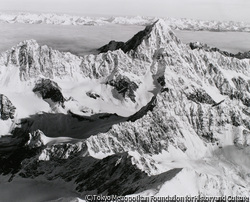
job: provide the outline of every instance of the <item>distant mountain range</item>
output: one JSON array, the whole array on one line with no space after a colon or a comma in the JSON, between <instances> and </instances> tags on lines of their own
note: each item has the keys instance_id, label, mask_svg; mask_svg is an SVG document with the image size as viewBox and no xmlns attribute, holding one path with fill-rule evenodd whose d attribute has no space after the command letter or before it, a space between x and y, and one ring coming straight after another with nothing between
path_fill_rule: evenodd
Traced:
<instances>
[{"instance_id":1,"label":"distant mountain range","mask_svg":"<svg viewBox=\"0 0 250 202\"><path fill-rule=\"evenodd\" d=\"M44 24L69 25L96 25L111 24L147 25L151 24L158 19L155 17L144 17L140 16L132 17L93 17L75 16L55 14L48 14L42 13L44 14L22 13L4 13L3 11L0 15L0 22L9 23L18 23L39 24L43 23ZM189 30L198 31L202 30L213 31L231 31L246 32L250 32L250 23L227 21L207 21L190 19L186 19L162 18L168 26L175 30Z\"/></svg>"}]
</instances>

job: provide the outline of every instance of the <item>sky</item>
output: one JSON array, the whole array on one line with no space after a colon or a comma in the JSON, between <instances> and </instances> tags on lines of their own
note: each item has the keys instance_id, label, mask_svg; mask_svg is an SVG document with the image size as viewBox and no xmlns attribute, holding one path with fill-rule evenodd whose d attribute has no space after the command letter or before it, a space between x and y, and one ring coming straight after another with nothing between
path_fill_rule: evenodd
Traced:
<instances>
[{"instance_id":1,"label":"sky","mask_svg":"<svg viewBox=\"0 0 250 202\"><path fill-rule=\"evenodd\" d=\"M139 15L146 16L167 17L200 19L205 20L226 20L250 22L250 0L0 0L0 11L23 11L44 13L42 12L51 13L61 13L90 16L135 16Z\"/></svg>"}]
</instances>

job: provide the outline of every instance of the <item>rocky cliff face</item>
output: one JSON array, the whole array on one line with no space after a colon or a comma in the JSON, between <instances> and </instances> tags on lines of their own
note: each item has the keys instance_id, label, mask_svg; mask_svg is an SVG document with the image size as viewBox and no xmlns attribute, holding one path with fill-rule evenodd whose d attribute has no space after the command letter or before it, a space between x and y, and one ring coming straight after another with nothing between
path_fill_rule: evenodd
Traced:
<instances>
[{"instance_id":1,"label":"rocky cliff face","mask_svg":"<svg viewBox=\"0 0 250 202\"><path fill-rule=\"evenodd\" d=\"M76 64L80 65L79 64L80 61L77 56L75 56L69 53L61 53L46 46L39 46L35 40L29 40L22 42L15 47L1 55L1 66L5 66L9 67L13 66L19 69L19 78L21 81L25 81L39 77L43 76L47 78L64 77L72 76L74 72Z\"/></svg>"},{"instance_id":2,"label":"rocky cliff face","mask_svg":"<svg viewBox=\"0 0 250 202\"><path fill-rule=\"evenodd\" d=\"M36 45L31 48L19 46L13 49L15 53L10 51L2 55L1 60L2 69L14 66L19 69L21 82L34 78L41 74L45 77L58 80L67 78L74 79L88 78L112 86L114 90L124 98L129 98L135 104L149 95L149 88L151 93L144 107L136 113L121 123L115 124L106 132L98 133L81 140L68 140L63 141L47 138L41 131L28 134L24 131L18 133L18 137L27 137L22 141L21 148L26 148L30 156L20 156L18 169L15 170L13 177L37 178L45 180L54 180L61 179L65 183L73 183L75 190L84 194L88 193L119 194L123 195L145 193L150 189L153 195L181 194L186 195L224 195L228 194L249 196L250 192L249 188L250 182L249 174L250 116L249 106L250 92L250 60L231 57L218 51L208 51L203 48L191 48L180 41L163 21L159 20L131 39L132 48L126 43L121 50L108 51L95 56L91 55L82 58L74 56L68 53L60 53L46 47L42 48ZM169 191L171 186L181 187L186 180L193 189L184 189L173 193ZM48 50L45 55L37 53L42 49ZM10 156L8 151L4 151L6 156Z\"/></svg>"},{"instance_id":3,"label":"rocky cliff face","mask_svg":"<svg viewBox=\"0 0 250 202\"><path fill-rule=\"evenodd\" d=\"M0 95L0 119L4 120L13 119L14 119L15 113L15 109L16 109L14 105L12 103L5 95L1 94Z\"/></svg>"},{"instance_id":4,"label":"rocky cliff face","mask_svg":"<svg viewBox=\"0 0 250 202\"><path fill-rule=\"evenodd\" d=\"M52 81L49 79L41 79L36 83L34 89L33 87L33 92L37 94L43 98L44 99L51 99L52 102L63 104L65 100L65 99L62 94L60 88L56 82Z\"/></svg>"}]
</instances>

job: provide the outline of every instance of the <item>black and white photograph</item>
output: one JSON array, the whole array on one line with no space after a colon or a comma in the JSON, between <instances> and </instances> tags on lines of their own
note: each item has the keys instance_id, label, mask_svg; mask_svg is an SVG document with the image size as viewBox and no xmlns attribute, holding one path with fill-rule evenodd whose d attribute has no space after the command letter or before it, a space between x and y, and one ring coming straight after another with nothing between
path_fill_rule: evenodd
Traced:
<instances>
[{"instance_id":1,"label":"black and white photograph","mask_svg":"<svg viewBox=\"0 0 250 202\"><path fill-rule=\"evenodd\" d=\"M176 202L250 202L250 0L0 0L0 202Z\"/></svg>"}]
</instances>

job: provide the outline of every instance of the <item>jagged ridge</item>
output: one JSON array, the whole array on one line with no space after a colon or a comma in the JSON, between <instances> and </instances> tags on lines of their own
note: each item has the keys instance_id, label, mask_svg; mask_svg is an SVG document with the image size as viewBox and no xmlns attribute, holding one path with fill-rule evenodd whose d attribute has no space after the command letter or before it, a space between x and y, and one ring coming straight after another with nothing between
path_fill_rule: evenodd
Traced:
<instances>
[{"instance_id":1,"label":"jagged ridge","mask_svg":"<svg viewBox=\"0 0 250 202\"><path fill-rule=\"evenodd\" d=\"M126 53L132 50L134 50L135 51L137 47L141 44L144 39L147 38L150 33L151 33L154 26L157 22L157 21L151 25L146 26L146 28L142 31L139 32L131 38L131 39L124 43L125 42L122 42L110 41L109 44L105 45L102 47L98 49L101 53L106 52L107 52L110 50L112 51L120 49Z\"/></svg>"},{"instance_id":2,"label":"jagged ridge","mask_svg":"<svg viewBox=\"0 0 250 202\"><path fill-rule=\"evenodd\" d=\"M230 53L226 51L223 51L215 47L210 47L206 44L203 44L199 42L193 42L189 43L189 45L192 50L197 49L202 49L208 52L218 52L225 56L234 57L240 59L249 59L250 57L250 51L242 53L240 53L240 52L236 54Z\"/></svg>"}]
</instances>

